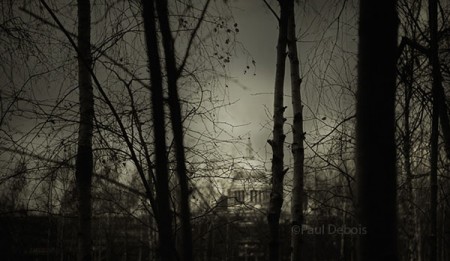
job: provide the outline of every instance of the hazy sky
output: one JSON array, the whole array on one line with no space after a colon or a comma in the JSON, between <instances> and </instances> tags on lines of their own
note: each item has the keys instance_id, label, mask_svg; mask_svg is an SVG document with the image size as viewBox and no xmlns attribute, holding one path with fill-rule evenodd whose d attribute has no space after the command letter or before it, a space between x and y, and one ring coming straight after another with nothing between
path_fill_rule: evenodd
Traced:
<instances>
[{"instance_id":1,"label":"hazy sky","mask_svg":"<svg viewBox=\"0 0 450 261\"><path fill-rule=\"evenodd\" d=\"M351 86L355 65L353 56L356 51L356 26L350 22L355 22L355 7L351 5L351 1L347 1L343 9L343 1L319 1L300 1L296 6L297 33L300 37L298 47L301 64L301 75L303 79L302 90L303 100L305 104L305 130L313 136L319 132L325 133L330 129L324 126L347 116L348 108L352 102L346 97L342 97L342 85ZM244 1L229 1L233 12L234 18L239 25L240 31L236 38L250 54L251 58L237 52L230 65L230 74L240 83L230 82L230 100L237 102L229 107L220 114L223 119L235 125L248 124L234 129L234 133L240 135L251 134L254 150L263 156L270 157L270 155L264 155L266 150L270 151L266 141L270 138L276 61L276 45L278 33L278 26L277 21L262 0L248 0ZM291 123L291 106L289 72L288 59L285 84L285 103L288 107L286 114L288 119L287 124ZM244 75L245 67L253 58L256 62L256 68L251 67ZM326 119L324 124L317 121L309 120L313 114L320 119ZM267 1L273 6L274 10L278 12L278 1ZM290 127L286 124L285 131L290 131ZM290 142L289 135L285 142Z\"/></svg>"},{"instance_id":2,"label":"hazy sky","mask_svg":"<svg viewBox=\"0 0 450 261\"><path fill-rule=\"evenodd\" d=\"M306 139L312 141L315 135L326 133L337 122L351 113L352 101L344 89L351 88L355 77L356 27L355 8L350 0L345 1L337 0L307 0L296 3L297 33L299 37L298 47L301 65L302 91L304 106ZM226 95L230 102L236 102L231 105L220 109L216 114L218 120L229 124L227 131L236 137L240 136L245 144L249 133L251 136L254 150L264 158L271 159L270 150L266 141L270 138L272 129L273 92L275 76L276 44L278 33L278 22L262 0L228 0L233 15L231 24L237 23L239 30L236 38L237 44L230 62L227 66L228 75L233 79L227 81L228 86ZM37 68L40 70L55 70L54 74L48 73L38 81L30 81L26 85L31 97L43 98L53 105L55 97L76 100L76 83L75 54L65 38L57 29L41 25L39 30L45 30L53 37L44 36L39 39L40 45L51 44L52 48L39 50L40 54L55 62L49 63L56 68ZM288 119L284 132L290 132L291 112L289 66L286 66L285 103L288 107L285 115ZM69 5L59 12L70 12L71 16L65 16L58 14L70 31L76 31L75 14ZM127 50L122 49L115 54L126 60L134 60L139 55L140 63L146 65L145 56L137 54L135 49ZM106 30L93 32L93 42L100 42L112 32ZM231 146L226 145L222 150L227 153L242 155L246 152L238 152ZM28 79L17 74L14 80L19 88ZM36 55L22 58L29 61L20 67L33 66ZM46 11L28 6L46 19L50 19ZM274 9L278 13L278 1L268 0ZM18 11L27 20L36 22L33 18ZM35 119L23 117L26 122L36 124ZM77 108L71 107L71 113L75 115ZM220 2L212 1L212 8ZM291 142L289 134L285 142ZM118 20L122 11L119 8L118 13ZM101 12L93 15L103 17ZM104 82L116 86L115 82ZM143 66L142 72L148 77ZM95 28L102 28L97 23ZM101 67L97 61L96 68ZM251 63L254 59L256 66ZM229 126L241 126L233 128Z\"/></svg>"}]
</instances>

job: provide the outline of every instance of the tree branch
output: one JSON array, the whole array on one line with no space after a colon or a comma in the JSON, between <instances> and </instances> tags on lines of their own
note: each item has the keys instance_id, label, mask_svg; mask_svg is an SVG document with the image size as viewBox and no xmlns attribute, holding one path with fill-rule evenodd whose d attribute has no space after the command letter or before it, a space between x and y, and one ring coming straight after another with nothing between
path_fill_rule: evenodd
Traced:
<instances>
[{"instance_id":1,"label":"tree branch","mask_svg":"<svg viewBox=\"0 0 450 261\"><path fill-rule=\"evenodd\" d=\"M179 68L177 69L176 78L178 79L186 64L187 60L188 56L189 58L189 53L191 48L193 44L193 41L202 22L203 22L206 12L211 1L212 0L207 0L207 1L204 8L203 9L200 17L196 25L196 26L192 32L189 39L187 48L181 64Z\"/></svg>"},{"instance_id":2,"label":"tree branch","mask_svg":"<svg viewBox=\"0 0 450 261\"><path fill-rule=\"evenodd\" d=\"M30 157L39 160L55 164L73 169L75 169L75 165L69 163L69 160L63 160L61 161L48 158L32 153L15 149L8 148L6 147L0 146L0 150L17 154ZM93 173L93 176L101 180L105 181L114 185L131 193L144 198L148 198L146 194L138 190L127 185L97 173Z\"/></svg>"},{"instance_id":3,"label":"tree branch","mask_svg":"<svg viewBox=\"0 0 450 261\"><path fill-rule=\"evenodd\" d=\"M275 17L279 23L280 19L280 18L272 7L267 1L268 0L263 0L263 1L268 8Z\"/></svg>"},{"instance_id":4,"label":"tree branch","mask_svg":"<svg viewBox=\"0 0 450 261\"><path fill-rule=\"evenodd\" d=\"M125 141L130 151L133 162L135 162L137 169L146 191L147 196L151 203L152 208L155 214L157 212L155 202L152 192L147 180L146 180L144 172L141 165L140 165L132 144L129 138L125 128L121 120L119 115L103 89L92 68L87 66L94 82L105 101L108 106L113 114L118 124L123 135ZM55 14L44 0L39 0L52 17L57 24L59 28L65 35L76 52L78 56L79 54L78 47L72 38L70 34L65 28Z\"/></svg>"}]
</instances>

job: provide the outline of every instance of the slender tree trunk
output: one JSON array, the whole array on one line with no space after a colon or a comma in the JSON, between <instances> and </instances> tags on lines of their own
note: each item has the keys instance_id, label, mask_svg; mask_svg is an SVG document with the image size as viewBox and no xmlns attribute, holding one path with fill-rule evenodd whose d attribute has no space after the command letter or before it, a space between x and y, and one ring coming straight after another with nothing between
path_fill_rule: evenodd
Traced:
<instances>
[{"instance_id":1,"label":"slender tree trunk","mask_svg":"<svg viewBox=\"0 0 450 261\"><path fill-rule=\"evenodd\" d=\"M294 4L294 0L289 0L287 9L289 10L288 31L288 48L289 52L288 56L290 61L291 85L291 92L294 118L292 128L293 135L292 152L294 160L293 185L292 192L291 217L293 227L294 226L301 227L303 223L304 181L304 147L303 143L304 139L302 104L300 86L301 88L300 68L298 56L295 20ZM302 260L303 253L302 248L303 244L302 239L302 234L298 233L299 229L291 229L291 245L292 249L291 260L294 261Z\"/></svg>"},{"instance_id":2,"label":"slender tree trunk","mask_svg":"<svg viewBox=\"0 0 450 261\"><path fill-rule=\"evenodd\" d=\"M91 228L92 224L91 205L91 186L93 170L93 162L92 143L93 129L94 107L93 89L90 71L92 64L90 41L91 22L90 15L90 0L78 0L78 47L79 51L78 60L78 66L80 114L78 145L76 160L76 180L78 201L79 221L77 260L88 261L92 259L92 241Z\"/></svg>"},{"instance_id":3,"label":"slender tree trunk","mask_svg":"<svg viewBox=\"0 0 450 261\"><path fill-rule=\"evenodd\" d=\"M360 224L367 229L367 233L359 236L359 256L361 261L374 260L398 260L397 246L396 205L396 168L395 125L395 102L397 39L398 19L396 9L396 1L390 0L373 1L369 0L360 0L359 41L358 83L356 115L357 119L356 130L357 141L356 146L356 165L359 193L359 210Z\"/></svg>"},{"instance_id":4,"label":"slender tree trunk","mask_svg":"<svg viewBox=\"0 0 450 261\"><path fill-rule=\"evenodd\" d=\"M433 103L431 139L431 155L430 162L431 168L430 175L430 205L431 209L430 214L431 221L430 258L431 261L439 260L440 250L440 244L438 244L438 197L438 161L439 149L438 145L439 135L439 125L440 123L444 142L446 155L448 161L450 158L450 125L444 90L442 83L442 77L439 58L438 31L438 4L437 0L430 0L428 7L430 35L430 61L432 68L432 89Z\"/></svg>"},{"instance_id":5,"label":"slender tree trunk","mask_svg":"<svg viewBox=\"0 0 450 261\"><path fill-rule=\"evenodd\" d=\"M422 245L423 247L422 240L422 234L421 232L422 230L417 208L415 210L415 224L417 224L415 236L415 238L417 246L417 260L420 261L422 260Z\"/></svg>"},{"instance_id":6,"label":"slender tree trunk","mask_svg":"<svg viewBox=\"0 0 450 261\"><path fill-rule=\"evenodd\" d=\"M183 128L181 112L181 107L179 99L177 81L178 80L177 69L175 58L174 43L170 28L168 8L166 0L156 1L158 17L161 31L164 50L168 87L170 115L171 122L174 138L176 162L176 171L178 178L180 188L179 193L180 214L182 242L181 260L189 261L193 260L192 228L190 218L189 192L187 172L185 162L185 156L183 136Z\"/></svg>"},{"instance_id":7,"label":"slender tree trunk","mask_svg":"<svg viewBox=\"0 0 450 261\"><path fill-rule=\"evenodd\" d=\"M430 144L431 148L430 157L430 209L430 223L431 227L430 232L430 261L436 261L438 256L437 233L437 171L438 157L439 115L440 104L442 103L442 97L440 97L441 81L441 75L438 54L438 40L437 36L438 26L438 8L437 0L429 0L428 10L430 34L430 60L432 68L432 103L432 122Z\"/></svg>"},{"instance_id":8,"label":"slender tree trunk","mask_svg":"<svg viewBox=\"0 0 450 261\"><path fill-rule=\"evenodd\" d=\"M409 64L407 75L405 79L404 100L405 104L404 115L404 141L403 145L404 163L406 178L405 184L406 202L404 202L405 212L404 214L406 222L406 230L408 242L408 260L412 261L417 260L417 253L416 222L415 199L415 195L413 189L413 176L411 166L411 133L409 117L410 119L410 104L412 97L412 93L413 61Z\"/></svg>"},{"instance_id":9,"label":"slender tree trunk","mask_svg":"<svg viewBox=\"0 0 450 261\"><path fill-rule=\"evenodd\" d=\"M405 174L405 181L404 200L401 200L400 205L402 206L403 210L402 220L405 225L405 231L407 242L407 260L414 261L418 259L417 216L417 211L415 207L415 194L413 188L413 178L411 156L411 142L412 133L410 124L411 106L412 95L414 75L414 64L415 50L411 49L408 54L410 54L406 63L402 74L400 74L404 89L403 96L404 100L403 123L403 137L402 135L403 144L402 148Z\"/></svg>"},{"instance_id":10,"label":"slender tree trunk","mask_svg":"<svg viewBox=\"0 0 450 261\"><path fill-rule=\"evenodd\" d=\"M430 227L431 225L430 232L430 261L436 261L438 256L437 233L437 183L438 145L438 124L439 122L438 107L437 103L435 99L433 99L432 120L431 132L430 145L430 169L431 167L430 174Z\"/></svg>"},{"instance_id":11,"label":"slender tree trunk","mask_svg":"<svg viewBox=\"0 0 450 261\"><path fill-rule=\"evenodd\" d=\"M448 114L448 108L446 102L446 97L442 83L442 77L440 69L439 68L436 76L437 84L437 85L439 113L439 117L441 129L444 141L444 147L446 154L447 160L450 160L450 120ZM438 66L440 66L439 63L439 59L438 62Z\"/></svg>"},{"instance_id":12,"label":"slender tree trunk","mask_svg":"<svg viewBox=\"0 0 450 261\"><path fill-rule=\"evenodd\" d=\"M438 260L437 227L437 191L438 187L437 182L438 166L438 158L439 116L439 100L440 100L438 88L440 71L439 66L437 46L437 1L429 0L429 19L431 36L430 49L430 57L432 68L432 75L433 79L432 86L432 119L430 143L430 211L430 248L430 261L434 261Z\"/></svg>"},{"instance_id":13,"label":"slender tree trunk","mask_svg":"<svg viewBox=\"0 0 450 261\"><path fill-rule=\"evenodd\" d=\"M279 0L280 7L279 32L277 46L277 59L275 81L274 94L273 139L268 141L272 148L273 157L272 158L272 180L270 198L267 217L269 228L269 261L278 261L280 257L279 244L279 222L283 200L283 182L285 173L284 166L284 147L285 135L283 132L283 126L286 119L283 116L285 109L283 105L284 84L286 53L288 15L286 7L286 1Z\"/></svg>"},{"instance_id":14,"label":"slender tree trunk","mask_svg":"<svg viewBox=\"0 0 450 261\"><path fill-rule=\"evenodd\" d=\"M214 235L215 231L214 226L214 222L212 219L207 225L208 241L205 243L207 244L206 249L206 256L205 260L208 261L212 261L214 260L213 255L214 257Z\"/></svg>"},{"instance_id":15,"label":"slender tree trunk","mask_svg":"<svg viewBox=\"0 0 450 261\"><path fill-rule=\"evenodd\" d=\"M170 207L170 193L168 183L168 160L166 150L165 118L163 98L163 87L162 72L160 62L160 54L156 30L155 5L154 1L150 1L142 0L144 25L147 50L151 80L151 97L153 121L156 168L156 184L155 188L157 193L156 199L156 203L158 211L157 221L159 240L160 260L168 261L172 261L176 259L175 243L173 235L172 224L172 215Z\"/></svg>"}]
</instances>

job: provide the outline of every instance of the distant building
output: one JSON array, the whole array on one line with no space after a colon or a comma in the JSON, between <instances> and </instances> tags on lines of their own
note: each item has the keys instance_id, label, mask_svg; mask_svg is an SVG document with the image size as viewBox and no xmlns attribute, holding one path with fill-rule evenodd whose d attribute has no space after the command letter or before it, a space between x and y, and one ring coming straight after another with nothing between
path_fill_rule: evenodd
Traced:
<instances>
[{"instance_id":1,"label":"distant building","mask_svg":"<svg viewBox=\"0 0 450 261\"><path fill-rule=\"evenodd\" d=\"M266 217L270 196L270 172L266 166L266 162L253 156L250 141L246 148L246 156L242 157L200 164L196 168L193 181L195 188L192 198L194 214L209 213L208 217L205 219L203 231L196 230L194 234L204 237L206 245L199 245L196 252L206 254L197 258L197 260L216 260L255 261L266 260L267 253L268 235ZM214 251L214 256L207 256Z\"/></svg>"},{"instance_id":2,"label":"distant building","mask_svg":"<svg viewBox=\"0 0 450 261\"><path fill-rule=\"evenodd\" d=\"M193 234L196 260L218 261L222 260L233 261L260 261L266 259L268 242L268 228L266 220L267 208L270 197L270 172L266 166L271 165L251 155L251 143L247 147L246 156L227 160L219 160L190 165L192 192L191 197ZM96 182L93 224L93 260L157 260L157 233L153 218L143 208L137 196L114 186ZM76 210L73 203L72 189L66 189L61 197L59 213L44 215L34 215L25 212L22 216L1 216L0 241L5 260L75 260L77 245L76 229L77 225ZM283 222L282 235L288 235L288 227ZM135 188L140 184L132 178L128 183ZM115 178L115 172L101 171ZM289 253L289 244L285 244L286 248L283 253Z\"/></svg>"}]
</instances>

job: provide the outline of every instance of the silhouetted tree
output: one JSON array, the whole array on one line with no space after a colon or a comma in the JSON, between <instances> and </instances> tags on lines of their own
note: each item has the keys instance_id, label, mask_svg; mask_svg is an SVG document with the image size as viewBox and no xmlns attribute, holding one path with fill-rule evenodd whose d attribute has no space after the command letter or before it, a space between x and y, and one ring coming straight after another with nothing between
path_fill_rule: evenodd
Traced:
<instances>
[{"instance_id":1,"label":"silhouetted tree","mask_svg":"<svg viewBox=\"0 0 450 261\"><path fill-rule=\"evenodd\" d=\"M79 216L78 247L77 259L81 261L90 261L92 257L92 211L91 194L93 167L92 139L93 135L94 104L93 87L90 72L92 65L90 36L91 32L91 27L90 0L77 0L78 12L78 74L80 113L80 121L78 137L78 146L76 160L76 178Z\"/></svg>"},{"instance_id":2,"label":"silhouetted tree","mask_svg":"<svg viewBox=\"0 0 450 261\"><path fill-rule=\"evenodd\" d=\"M396 1L374 1L360 0L358 63L358 83L356 115L357 119L356 128L357 141L356 148L356 168L359 185L359 214L361 225L367 228L367 234L360 236L359 256L361 260L398 260L397 248L396 203L396 160L395 133L395 97L396 75L397 39L398 20L396 8Z\"/></svg>"},{"instance_id":3,"label":"silhouetted tree","mask_svg":"<svg viewBox=\"0 0 450 261\"><path fill-rule=\"evenodd\" d=\"M291 214L291 221L293 226L301 227L304 221L303 213L304 197L304 154L305 156L303 141L304 141L303 120L302 101L300 88L302 81L300 77L300 65L298 57L294 5L294 0L290 0L286 2L289 15L288 22L287 37L288 55L290 62L291 84L291 95L293 110L293 122L292 126L293 140L291 148L294 160L292 193ZM291 260L294 261L302 260L303 250L302 233L298 233L298 229L292 229L291 245L292 247Z\"/></svg>"},{"instance_id":4,"label":"silhouetted tree","mask_svg":"<svg viewBox=\"0 0 450 261\"><path fill-rule=\"evenodd\" d=\"M163 90L163 81L160 60L160 52L157 34L155 5L155 1L142 1L144 25L148 59L149 67L151 78L151 98L153 121L156 164L156 191L157 217L159 240L160 254L161 260L176 260L175 244L173 236L172 223L173 219L170 207L169 199L170 195L168 180L168 165L166 140L165 120Z\"/></svg>"},{"instance_id":5,"label":"silhouetted tree","mask_svg":"<svg viewBox=\"0 0 450 261\"><path fill-rule=\"evenodd\" d=\"M161 32L165 58L165 65L167 76L168 100L173 135L175 148L176 168L176 173L178 177L179 187L179 197L182 241L181 242L182 247L181 256L181 260L189 261L193 259L193 252L192 232L189 194L188 179L186 167L186 160L184 142L183 122L177 84L180 74L180 69L177 68L176 59L175 47L169 20L168 2L166 0L156 2L156 6ZM203 17L208 7L210 0L208 0L201 14ZM187 46L186 58L189 54L189 50L191 46ZM200 18L197 27L199 26L203 18ZM192 34L195 35L196 31L195 29Z\"/></svg>"},{"instance_id":6,"label":"silhouetted tree","mask_svg":"<svg viewBox=\"0 0 450 261\"><path fill-rule=\"evenodd\" d=\"M438 247L437 232L438 228L437 217L438 191L438 156L439 150L438 146L439 134L439 111L442 103L445 103L445 97L443 92L439 92L442 88L442 83L438 52L438 0L428 0L428 13L430 36L430 60L432 72L432 116L430 142L430 222L431 227L430 232L430 261L437 261L439 252ZM444 114L448 119L448 114L445 109L440 115ZM440 125L445 126L445 122L449 122L444 120ZM444 137L448 134L444 133Z\"/></svg>"},{"instance_id":7,"label":"silhouetted tree","mask_svg":"<svg viewBox=\"0 0 450 261\"><path fill-rule=\"evenodd\" d=\"M273 129L272 140L267 141L271 145L272 151L272 184L267 217L269 228L270 237L269 248L269 260L274 261L279 260L279 236L279 223L282 205L283 205L283 181L287 170L284 169L284 147L285 135L283 132L283 125L286 120L283 115L286 108L283 103L286 53L288 28L288 17L289 17L287 1L279 0L280 10L280 16L278 17L279 31L277 43L277 58L274 91Z\"/></svg>"}]
</instances>

